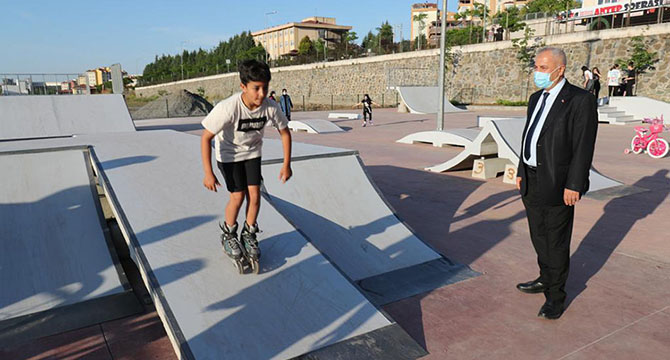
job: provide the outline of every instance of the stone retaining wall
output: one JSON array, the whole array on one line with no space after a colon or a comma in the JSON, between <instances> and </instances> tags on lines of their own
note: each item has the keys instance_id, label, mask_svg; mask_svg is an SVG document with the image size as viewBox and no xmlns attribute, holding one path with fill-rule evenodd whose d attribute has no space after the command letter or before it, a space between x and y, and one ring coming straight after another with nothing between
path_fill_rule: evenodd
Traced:
<instances>
[{"instance_id":1,"label":"stone retaining wall","mask_svg":"<svg viewBox=\"0 0 670 360\"><path fill-rule=\"evenodd\" d=\"M271 88L279 93L282 88L288 88L297 108L301 108L303 97L307 108L328 108L331 104L336 107L353 105L366 92L380 105L383 97L385 106L395 106L397 97L390 87L400 85L418 85L433 86L437 84L438 50L428 50L325 63L273 68ZM632 36L643 35L651 50L657 52L661 60L656 66L656 70L639 76L637 94L664 101L670 102L670 23L651 26L556 35L544 38L544 44L563 48L568 56L567 79L574 84L582 84L581 66L599 67L604 77L616 59L626 57ZM461 53L461 59L455 71L447 74L447 90L450 98L463 103L490 104L500 99L516 101L526 99L536 88L523 72L516 58L516 52L509 41L455 47L453 50ZM207 97L215 101L229 96L239 90L239 80L237 72L152 86L136 88L137 96L152 96L163 90L171 92L184 88L194 93L202 86ZM603 78L601 95L607 92L606 82Z\"/></svg>"}]
</instances>

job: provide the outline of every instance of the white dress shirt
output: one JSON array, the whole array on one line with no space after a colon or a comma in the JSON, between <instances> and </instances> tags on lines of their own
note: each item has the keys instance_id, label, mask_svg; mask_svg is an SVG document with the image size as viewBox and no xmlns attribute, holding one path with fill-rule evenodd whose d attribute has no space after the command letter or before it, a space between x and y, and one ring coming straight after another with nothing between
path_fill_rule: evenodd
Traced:
<instances>
[{"instance_id":1,"label":"white dress shirt","mask_svg":"<svg viewBox=\"0 0 670 360\"><path fill-rule=\"evenodd\" d=\"M526 139L527 133L541 106L544 92L540 96L530 119L531 123L528 124L528 128L524 136L524 141L522 144L522 160L528 165L535 167L537 166L537 142L542 129L548 114L552 107L555 100L566 82L564 77L555 87L548 91L549 94L546 100L545 106L532 135L530 149L530 156L528 160L526 160L523 151Z\"/></svg>"}]
</instances>

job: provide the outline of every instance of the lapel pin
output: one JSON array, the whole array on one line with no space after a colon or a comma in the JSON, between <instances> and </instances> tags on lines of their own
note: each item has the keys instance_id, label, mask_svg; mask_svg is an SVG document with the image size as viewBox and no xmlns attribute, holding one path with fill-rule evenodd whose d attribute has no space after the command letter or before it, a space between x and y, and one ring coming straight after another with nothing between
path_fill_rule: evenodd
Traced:
<instances>
[{"instance_id":1,"label":"lapel pin","mask_svg":"<svg viewBox=\"0 0 670 360\"><path fill-rule=\"evenodd\" d=\"M560 101L563 103L565 103L565 100L563 99Z\"/></svg>"}]
</instances>

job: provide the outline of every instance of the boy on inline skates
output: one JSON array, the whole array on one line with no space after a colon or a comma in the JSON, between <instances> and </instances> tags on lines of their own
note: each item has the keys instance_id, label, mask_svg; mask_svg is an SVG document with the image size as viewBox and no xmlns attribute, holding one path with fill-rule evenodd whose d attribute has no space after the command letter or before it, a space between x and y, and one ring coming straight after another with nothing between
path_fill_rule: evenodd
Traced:
<instances>
[{"instance_id":1,"label":"boy on inline skates","mask_svg":"<svg viewBox=\"0 0 670 360\"><path fill-rule=\"evenodd\" d=\"M278 176L283 183L292 177L291 162L291 135L287 126L288 121L276 102L266 99L271 75L268 65L253 59L241 63L239 67L242 93L237 93L217 104L201 123L205 129L201 137L201 150L204 172L203 185L208 189L216 192L220 184L213 172L211 158L211 140L215 138L215 154L218 167L224 178L230 197L225 208L224 224L219 224L222 231L221 240L225 253L235 262L239 272L243 272L243 260L247 261L256 274L259 269L258 260L261 256L256 235L259 230L256 222L260 208L261 162L261 153L265 126L269 122L280 132L283 149L283 165ZM237 233L238 228L237 217L245 198L247 202L246 219L238 240Z\"/></svg>"}]
</instances>

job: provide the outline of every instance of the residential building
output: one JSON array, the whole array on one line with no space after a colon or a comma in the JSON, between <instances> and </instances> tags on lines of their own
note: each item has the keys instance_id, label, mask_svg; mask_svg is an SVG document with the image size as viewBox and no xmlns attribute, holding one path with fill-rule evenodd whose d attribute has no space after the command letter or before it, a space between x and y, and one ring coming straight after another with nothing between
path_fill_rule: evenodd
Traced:
<instances>
[{"instance_id":1,"label":"residential building","mask_svg":"<svg viewBox=\"0 0 670 360\"><path fill-rule=\"evenodd\" d=\"M428 40L430 37L429 29L431 23L438 21L440 14L437 3L416 3L411 6L411 35L410 41L414 42L422 33ZM425 13L425 18L421 21L415 19Z\"/></svg>"},{"instance_id":2,"label":"residential building","mask_svg":"<svg viewBox=\"0 0 670 360\"><path fill-rule=\"evenodd\" d=\"M429 35L428 42L431 47L435 47L439 46L439 44L441 33L441 17L439 19L430 23L428 31ZM457 13L453 12L447 12L447 16L446 25L447 29L462 27L468 26L465 21L456 18Z\"/></svg>"},{"instance_id":3,"label":"residential building","mask_svg":"<svg viewBox=\"0 0 670 360\"><path fill-rule=\"evenodd\" d=\"M337 25L335 18L315 16L303 19L299 22L293 22L276 26L251 33L257 45L258 44L263 45L270 58L275 59L285 55L296 55L298 50L299 43L305 36L314 41L321 38L329 46L335 43L341 42L344 35L353 28L351 26Z\"/></svg>"},{"instance_id":4,"label":"residential building","mask_svg":"<svg viewBox=\"0 0 670 360\"><path fill-rule=\"evenodd\" d=\"M473 10L475 6L475 3L481 4L485 3L492 16L498 12L503 11L507 8L514 6L519 7L519 8L525 6L529 0L459 0L458 7L458 13L469 10Z\"/></svg>"},{"instance_id":5,"label":"residential building","mask_svg":"<svg viewBox=\"0 0 670 360\"><path fill-rule=\"evenodd\" d=\"M96 71L94 70L89 70L87 71L86 72L86 79L89 87L94 87L97 85L96 80Z\"/></svg>"}]
</instances>

